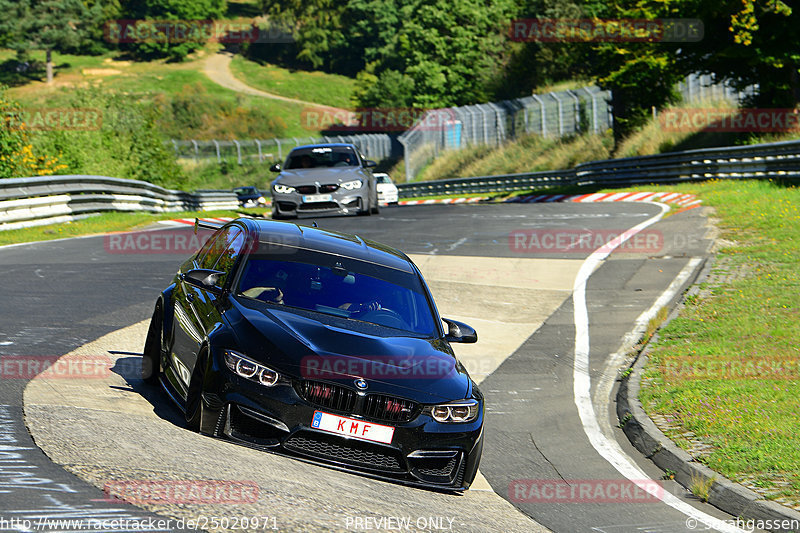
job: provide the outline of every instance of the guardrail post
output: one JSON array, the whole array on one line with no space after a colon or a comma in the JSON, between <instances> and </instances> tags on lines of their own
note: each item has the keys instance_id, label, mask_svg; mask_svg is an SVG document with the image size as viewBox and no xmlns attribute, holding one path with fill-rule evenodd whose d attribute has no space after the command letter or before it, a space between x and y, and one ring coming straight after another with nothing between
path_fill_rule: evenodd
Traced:
<instances>
[{"instance_id":1,"label":"guardrail post","mask_svg":"<svg viewBox=\"0 0 800 533\"><path fill-rule=\"evenodd\" d=\"M195 140L191 140L192 144L193 144L195 157L195 162L198 162L199 160L199 149L198 144Z\"/></svg>"},{"instance_id":2,"label":"guardrail post","mask_svg":"<svg viewBox=\"0 0 800 533\"><path fill-rule=\"evenodd\" d=\"M216 154L218 163L221 163L221 159L220 148L218 141L214 140L212 141L215 146L216 150Z\"/></svg>"},{"instance_id":3,"label":"guardrail post","mask_svg":"<svg viewBox=\"0 0 800 533\"><path fill-rule=\"evenodd\" d=\"M262 162L263 160L262 152L262 148L260 140L256 139L255 142L257 146L259 162Z\"/></svg>"}]
</instances>

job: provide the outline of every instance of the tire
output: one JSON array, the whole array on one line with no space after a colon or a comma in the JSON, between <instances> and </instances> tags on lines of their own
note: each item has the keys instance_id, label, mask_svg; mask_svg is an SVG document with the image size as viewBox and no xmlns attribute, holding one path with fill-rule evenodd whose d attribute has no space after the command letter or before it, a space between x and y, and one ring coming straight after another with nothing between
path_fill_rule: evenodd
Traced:
<instances>
[{"instance_id":1,"label":"tire","mask_svg":"<svg viewBox=\"0 0 800 533\"><path fill-rule=\"evenodd\" d=\"M151 385L157 385L159 381L162 344L162 333L163 329L161 308L158 303L152 317L143 349L143 355L141 375L143 381Z\"/></svg>"},{"instance_id":2,"label":"tire","mask_svg":"<svg viewBox=\"0 0 800 533\"><path fill-rule=\"evenodd\" d=\"M197 362L190 382L187 394L185 418L188 428L194 431L199 431L204 408L202 398L202 391L205 374L205 353L203 350L198 356Z\"/></svg>"},{"instance_id":3,"label":"tire","mask_svg":"<svg viewBox=\"0 0 800 533\"><path fill-rule=\"evenodd\" d=\"M372 211L370 206L369 205L369 199L367 198L366 206L357 213L360 216L368 216L370 215ZM362 204L363 202L363 197L362 199Z\"/></svg>"},{"instance_id":4,"label":"tire","mask_svg":"<svg viewBox=\"0 0 800 533\"><path fill-rule=\"evenodd\" d=\"M380 213L380 208L378 198L376 192L374 206L371 210L371 214L375 214L376 215Z\"/></svg>"}]
</instances>

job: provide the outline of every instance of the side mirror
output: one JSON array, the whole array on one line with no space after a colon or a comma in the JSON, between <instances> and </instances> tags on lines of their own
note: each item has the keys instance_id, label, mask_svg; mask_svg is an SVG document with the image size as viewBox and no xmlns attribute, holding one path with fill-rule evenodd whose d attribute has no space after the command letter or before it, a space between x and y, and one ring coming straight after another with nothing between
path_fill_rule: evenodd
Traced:
<instances>
[{"instance_id":1,"label":"side mirror","mask_svg":"<svg viewBox=\"0 0 800 533\"><path fill-rule=\"evenodd\" d=\"M281 164L279 163L274 163L269 169L270 171L275 172L281 172L282 168Z\"/></svg>"},{"instance_id":2,"label":"side mirror","mask_svg":"<svg viewBox=\"0 0 800 533\"><path fill-rule=\"evenodd\" d=\"M377 165L377 163L375 161L371 160L365 160L364 163L364 167L367 168L376 167Z\"/></svg>"},{"instance_id":3,"label":"side mirror","mask_svg":"<svg viewBox=\"0 0 800 533\"><path fill-rule=\"evenodd\" d=\"M181 275L180 279L185 282L191 285L208 291L214 294L218 295L223 292L221 287L219 287L219 277L225 274L225 272L207 269L193 269Z\"/></svg>"},{"instance_id":4,"label":"side mirror","mask_svg":"<svg viewBox=\"0 0 800 533\"><path fill-rule=\"evenodd\" d=\"M445 340L449 342L466 343L474 343L478 340L476 331L468 325L457 321L445 318L441 318L448 326L448 332L445 337Z\"/></svg>"}]
</instances>

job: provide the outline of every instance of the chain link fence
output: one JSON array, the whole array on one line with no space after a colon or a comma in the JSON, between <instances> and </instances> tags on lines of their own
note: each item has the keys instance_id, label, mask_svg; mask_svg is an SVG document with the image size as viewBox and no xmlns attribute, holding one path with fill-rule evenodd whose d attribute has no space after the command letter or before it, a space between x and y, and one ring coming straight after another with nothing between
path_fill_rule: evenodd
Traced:
<instances>
[{"instance_id":1,"label":"chain link fence","mask_svg":"<svg viewBox=\"0 0 800 533\"><path fill-rule=\"evenodd\" d=\"M493 103L431 110L412 128L398 138L404 149L406 181L412 181L421 168L437 157L440 151L464 148L477 145L498 146L521 135L531 133L557 137L584 132L600 133L613 126L610 104L610 93L595 87L585 87L580 89L549 93Z\"/></svg>"},{"instance_id":2,"label":"chain link fence","mask_svg":"<svg viewBox=\"0 0 800 533\"><path fill-rule=\"evenodd\" d=\"M191 140L186 141L174 140L170 141L176 157L180 159L192 159L196 161L214 159L218 162L235 159L240 165L247 161L253 161L269 163L282 161L291 149L301 145L321 143L351 143L360 149L367 158L377 161L401 156L401 149L397 141L387 134L364 134L356 135L313 137L297 137L288 139L246 140L209 140L205 141Z\"/></svg>"},{"instance_id":3,"label":"chain link fence","mask_svg":"<svg viewBox=\"0 0 800 533\"><path fill-rule=\"evenodd\" d=\"M613 127L611 93L592 86L579 89L548 93L494 103L431 110L412 128L398 138L404 148L405 170L405 182L413 181L421 169L437 157L441 151L464 148L477 145L498 146L521 135L533 133L545 136L559 137L581 133L601 133ZM711 75L692 74L676 87L685 101L700 101L712 99L727 99L741 103L747 97L757 93L758 87L753 85L739 92L728 83L717 83Z\"/></svg>"}]
</instances>

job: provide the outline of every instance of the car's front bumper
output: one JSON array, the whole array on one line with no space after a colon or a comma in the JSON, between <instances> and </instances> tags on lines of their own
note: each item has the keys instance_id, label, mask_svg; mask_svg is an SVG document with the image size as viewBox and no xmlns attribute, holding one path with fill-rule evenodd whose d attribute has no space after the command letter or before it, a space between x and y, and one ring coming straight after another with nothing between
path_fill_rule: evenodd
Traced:
<instances>
[{"instance_id":1,"label":"car's front bumper","mask_svg":"<svg viewBox=\"0 0 800 533\"><path fill-rule=\"evenodd\" d=\"M391 203L397 203L399 198L398 192L384 192L378 191L378 198L380 203L388 204Z\"/></svg>"},{"instance_id":2,"label":"car's front bumper","mask_svg":"<svg viewBox=\"0 0 800 533\"><path fill-rule=\"evenodd\" d=\"M467 489L476 474L482 450L483 409L475 421L467 424L443 424L420 412L408 422L400 423L367 418L357 413L345 413L308 402L298 391L298 382L284 383L268 388L232 375L225 376L224 371L217 375L218 386L207 388L204 394L204 413L201 430L205 433L234 440L246 445L297 457L338 468L413 485L456 491ZM395 427L391 443L385 444L348 437L312 428L311 424L315 411L320 411Z\"/></svg>"},{"instance_id":3,"label":"car's front bumper","mask_svg":"<svg viewBox=\"0 0 800 533\"><path fill-rule=\"evenodd\" d=\"M339 191L329 194L330 201L312 202L303 201L305 196L297 193L281 194L273 194L272 205L273 213L280 216L296 216L304 214L325 213L355 213L362 212L366 205L362 194L359 190L343 192Z\"/></svg>"}]
</instances>

